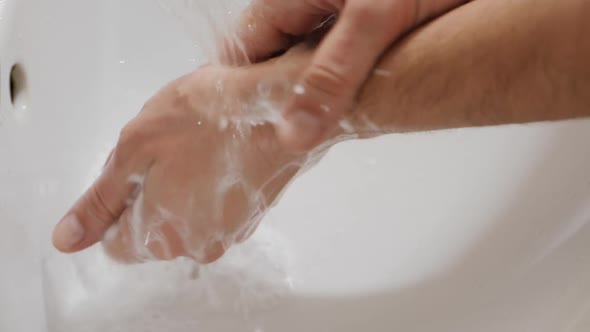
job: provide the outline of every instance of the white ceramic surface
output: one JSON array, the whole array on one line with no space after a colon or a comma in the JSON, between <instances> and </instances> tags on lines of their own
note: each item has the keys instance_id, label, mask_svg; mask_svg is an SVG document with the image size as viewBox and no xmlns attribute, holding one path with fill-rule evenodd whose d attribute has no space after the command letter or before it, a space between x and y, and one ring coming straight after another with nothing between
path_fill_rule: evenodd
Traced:
<instances>
[{"instance_id":1,"label":"white ceramic surface","mask_svg":"<svg viewBox=\"0 0 590 332\"><path fill-rule=\"evenodd\" d=\"M590 121L567 122L391 136L375 140L338 145L315 169L296 181L265 222L265 228L247 245L255 250L238 249L236 261L253 259L289 285L264 306L253 308L253 313L217 309L212 315L205 297L194 311L201 327L190 331L300 331L511 332L590 331L590 161ZM122 125L139 110L144 100L165 82L196 67L204 59L180 23L162 11L154 0L55 0L0 0L0 267L0 332L63 331L47 322L61 298L77 285L69 280L68 259L52 251L49 239L52 225L97 174ZM219 289L237 287L222 297L229 302L235 294L243 294L242 284L224 280L230 270L252 278L258 266L239 267L208 275ZM15 109L9 98L10 67L19 62L27 76L27 91ZM138 290L121 290L113 302L132 301ZM47 277L63 274L61 289L49 288ZM255 260L276 251L282 253L262 263ZM118 331L105 323L102 332ZM103 311L95 314L113 318L117 316ZM49 264L50 274L42 267Z\"/></svg>"}]
</instances>

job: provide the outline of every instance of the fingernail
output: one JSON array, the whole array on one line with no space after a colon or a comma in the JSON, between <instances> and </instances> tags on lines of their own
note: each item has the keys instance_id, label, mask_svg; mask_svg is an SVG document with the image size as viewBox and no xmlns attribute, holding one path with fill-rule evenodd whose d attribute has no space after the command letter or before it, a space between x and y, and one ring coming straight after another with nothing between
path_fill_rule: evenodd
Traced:
<instances>
[{"instance_id":1,"label":"fingernail","mask_svg":"<svg viewBox=\"0 0 590 332\"><path fill-rule=\"evenodd\" d=\"M73 215L68 215L59 223L56 229L55 236L55 243L62 249L66 250L70 249L82 241L85 235L85 230L79 220Z\"/></svg>"},{"instance_id":2,"label":"fingernail","mask_svg":"<svg viewBox=\"0 0 590 332\"><path fill-rule=\"evenodd\" d=\"M286 122L283 126L283 137L285 137L291 145L305 149L319 139L317 138L323 134L323 122L320 117L306 111L302 110L292 113L287 117Z\"/></svg>"}]
</instances>

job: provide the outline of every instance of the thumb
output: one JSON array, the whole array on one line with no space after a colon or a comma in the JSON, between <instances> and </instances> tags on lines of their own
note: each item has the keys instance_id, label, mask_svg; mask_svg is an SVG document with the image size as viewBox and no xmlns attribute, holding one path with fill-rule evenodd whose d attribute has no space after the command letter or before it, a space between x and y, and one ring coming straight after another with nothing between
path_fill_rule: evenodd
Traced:
<instances>
[{"instance_id":1,"label":"thumb","mask_svg":"<svg viewBox=\"0 0 590 332\"><path fill-rule=\"evenodd\" d=\"M408 14L400 1L371 0L365 1L349 2L343 11L337 23L321 43L310 66L305 70L285 108L283 116L286 121L278 125L277 132L278 137L287 148L296 152L304 152L310 150L322 142L335 128L338 122L352 107L358 93L371 73L380 57L389 46L404 30L408 20L403 20Z\"/></svg>"},{"instance_id":2,"label":"thumb","mask_svg":"<svg viewBox=\"0 0 590 332\"><path fill-rule=\"evenodd\" d=\"M127 207L128 200L137 186L137 181L133 182L112 160L117 156L112 156L103 173L66 214L54 229L53 238L53 244L59 250L66 253L71 253L83 250L102 240L105 233L111 225L118 221L120 216Z\"/></svg>"}]
</instances>

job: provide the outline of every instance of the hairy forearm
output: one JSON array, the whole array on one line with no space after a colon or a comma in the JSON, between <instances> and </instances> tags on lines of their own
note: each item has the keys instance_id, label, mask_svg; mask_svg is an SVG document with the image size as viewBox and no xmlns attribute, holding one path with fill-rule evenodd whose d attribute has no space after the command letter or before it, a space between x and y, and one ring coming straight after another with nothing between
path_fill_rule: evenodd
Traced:
<instances>
[{"instance_id":1,"label":"hairy forearm","mask_svg":"<svg viewBox=\"0 0 590 332\"><path fill-rule=\"evenodd\" d=\"M529 0L511 1L475 0L418 30L409 35L384 56L374 76L370 78L359 98L359 105L351 118L360 132L372 132L377 126L387 132L401 132L556 120L590 116L590 10L590 3L586 0Z\"/></svg>"}]
</instances>

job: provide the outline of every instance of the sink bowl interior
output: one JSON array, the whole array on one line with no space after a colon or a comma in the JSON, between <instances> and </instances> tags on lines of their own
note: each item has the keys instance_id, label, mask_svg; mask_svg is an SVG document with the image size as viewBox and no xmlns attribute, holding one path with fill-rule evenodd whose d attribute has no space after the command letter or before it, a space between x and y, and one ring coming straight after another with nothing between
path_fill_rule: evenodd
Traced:
<instances>
[{"instance_id":1,"label":"sink bowl interior","mask_svg":"<svg viewBox=\"0 0 590 332\"><path fill-rule=\"evenodd\" d=\"M56 254L48 243L52 225L98 173L122 126L137 113L144 101L162 85L207 61L196 27L164 10L157 1L0 0L0 220L6 225L0 247L0 331L8 331L173 331L426 331L588 331L590 327L590 226L590 149L590 121L580 121L396 135L360 142L350 142L336 146L318 166L295 182L252 239L212 266L199 268L185 261L127 268L112 264L101 255L100 248L72 257ZM22 69L18 102L10 98L12 65Z\"/></svg>"}]
</instances>

